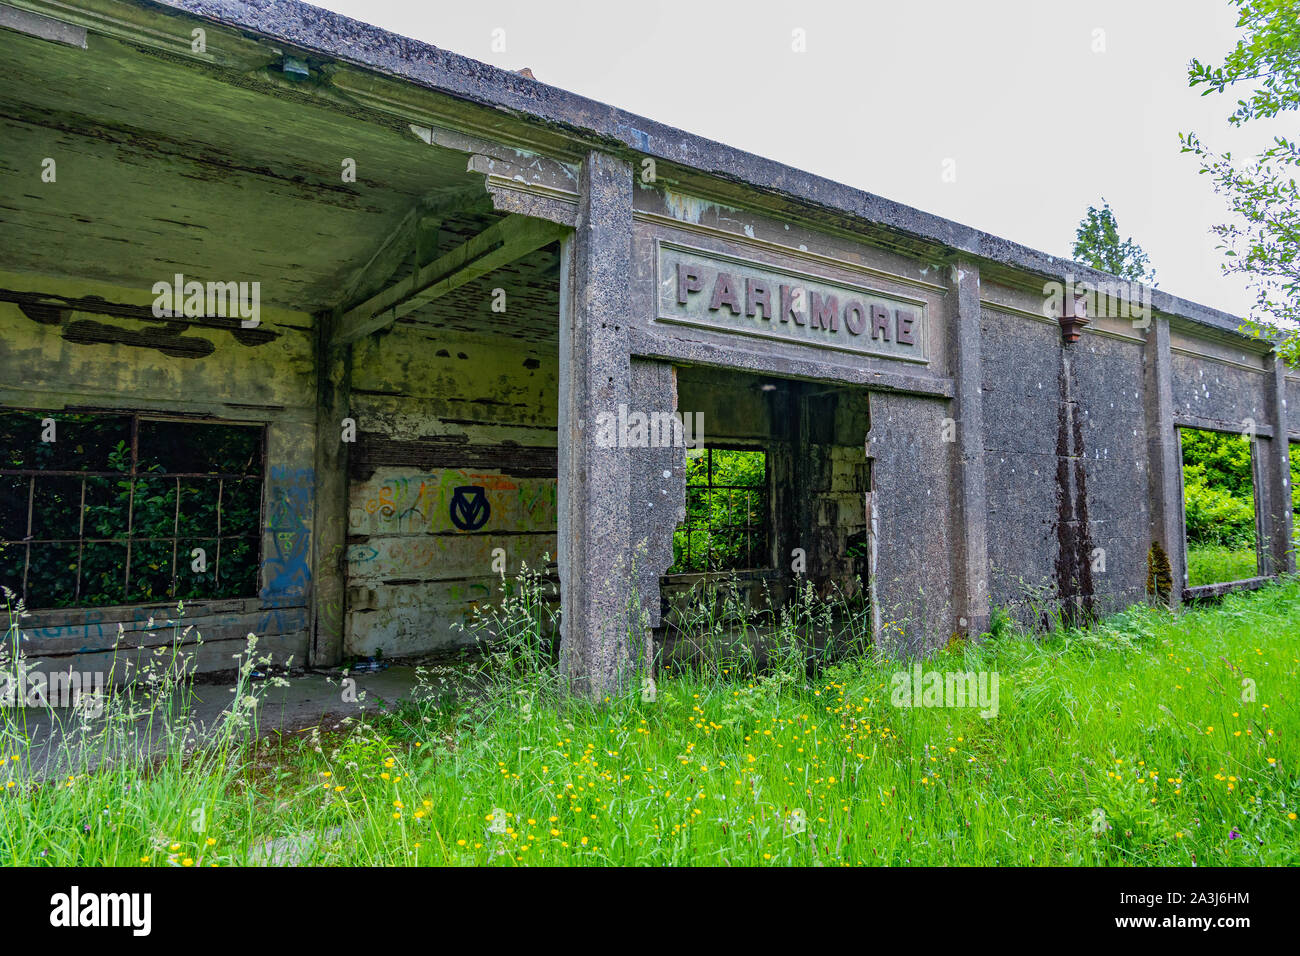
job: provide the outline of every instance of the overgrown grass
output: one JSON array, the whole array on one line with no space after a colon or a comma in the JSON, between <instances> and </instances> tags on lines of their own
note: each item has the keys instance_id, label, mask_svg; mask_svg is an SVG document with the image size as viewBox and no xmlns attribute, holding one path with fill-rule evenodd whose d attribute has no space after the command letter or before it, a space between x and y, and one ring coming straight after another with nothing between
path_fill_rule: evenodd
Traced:
<instances>
[{"instance_id":1,"label":"overgrown grass","mask_svg":"<svg viewBox=\"0 0 1300 956\"><path fill-rule=\"evenodd\" d=\"M1189 586L1222 583L1244 580L1257 575L1257 558L1253 548L1230 548L1225 546L1204 544L1189 546L1187 557Z\"/></svg>"},{"instance_id":2,"label":"overgrown grass","mask_svg":"<svg viewBox=\"0 0 1300 956\"><path fill-rule=\"evenodd\" d=\"M807 676L803 654L779 654L761 671L739 660L641 682L628 694L593 703L563 697L537 631L545 615L529 590L484 628L499 639L504 621L514 629L475 679L487 691L451 706L431 687L396 716L307 732L271 751L243 742L188 757L172 755L149 767L136 760L41 783L27 773L28 753L10 738L0 786L0 863L227 865L273 860L265 841L280 837L294 862L340 864L656 865L1023 864L1293 864L1300 861L1300 719L1295 708L1300 652L1300 583L1291 581L1174 616L1165 610L1135 607L1086 631L1063 629L1038 637L1017 633L1004 621L984 643L954 646L924 661L926 671L998 673L999 713L985 720L975 708L896 707L890 681L904 665L865 654Z\"/></svg>"}]
</instances>

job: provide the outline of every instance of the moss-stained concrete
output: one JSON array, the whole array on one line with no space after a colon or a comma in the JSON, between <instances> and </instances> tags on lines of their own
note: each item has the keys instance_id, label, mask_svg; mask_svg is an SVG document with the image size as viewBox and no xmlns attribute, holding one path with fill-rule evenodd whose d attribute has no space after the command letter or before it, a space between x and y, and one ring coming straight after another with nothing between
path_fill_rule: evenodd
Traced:
<instances>
[{"instance_id":1,"label":"moss-stained concrete","mask_svg":"<svg viewBox=\"0 0 1300 956\"><path fill-rule=\"evenodd\" d=\"M7 82L0 91L5 272L0 273L0 407L118 410L265 426L261 568L256 593L187 608L205 636L199 666L224 670L248 631L277 656L333 665L347 655L426 653L465 638L456 628L523 561L561 576L566 626L563 661L576 686L597 694L625 677L633 660L624 613L634 597L657 625L661 599L690 582L662 581L685 494L683 449L599 447L591 423L630 404L647 413L704 413L704 440L767 450L770 470L771 565L743 575L746 588L782 598L801 572L823 590L869 587L877 636L916 652L983 625L992 604L1073 608L1083 617L1144 598L1153 544L1170 557L1173 601L1181 595L1181 500L1173 454L1177 427L1211 427L1254 435L1263 566L1289 568L1288 437L1300 439L1300 382L1225 314L1150 289L1146 322L1096 315L1073 343L1043 307L1050 281L1107 278L1081 266L300 3L238 0L14 0L18 6L86 28L85 49L0 29ZM30 620L30 653L88 668L106 660L120 624L137 650L167 641L165 606L39 611ZM179 275L202 282L259 282L261 320L249 327L228 314L180 319L154 315L152 285ZM834 341L830 294L914 307L918 342ZM665 314L664 244L737 273L686 325ZM771 329L812 315L740 308L744 277L818 291L820 341ZM206 30L206 50L188 45L193 29ZM286 53L307 69L285 73Z\"/></svg>"}]
</instances>

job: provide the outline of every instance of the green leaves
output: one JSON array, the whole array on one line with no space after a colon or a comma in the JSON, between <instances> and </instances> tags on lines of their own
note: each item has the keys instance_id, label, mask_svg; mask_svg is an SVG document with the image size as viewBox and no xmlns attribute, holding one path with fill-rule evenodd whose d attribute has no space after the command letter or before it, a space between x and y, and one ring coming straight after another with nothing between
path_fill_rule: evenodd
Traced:
<instances>
[{"instance_id":1,"label":"green leaves","mask_svg":"<svg viewBox=\"0 0 1300 956\"><path fill-rule=\"evenodd\" d=\"M0 535L5 583L24 592L31 607L92 607L151 601L183 595L192 598L241 597L256 594L261 530L263 431L258 427L144 418L122 413L74 413L7 410L0 413L0 463L9 474L0 477ZM58 427L49 440L41 437L47 417ZM203 548L203 560L192 565L193 549Z\"/></svg>"},{"instance_id":2,"label":"green leaves","mask_svg":"<svg viewBox=\"0 0 1300 956\"><path fill-rule=\"evenodd\" d=\"M1212 228L1224 256L1223 273L1245 275L1256 295L1255 307L1243 330L1277 344L1278 353L1292 365L1300 364L1300 340L1295 323L1300 320L1300 199L1295 180L1295 167L1300 165L1296 144L1284 137L1275 137L1273 146L1242 166L1235 164L1229 152L1215 153L1191 133L1180 136L1183 152L1194 153L1231 210L1245 225L1223 224ZM1251 90L1227 119L1234 126L1300 108L1300 0L1236 0L1239 10L1238 26L1245 32L1220 67L1211 67L1194 58L1189 67L1189 86L1203 86L1202 94L1221 93L1238 83Z\"/></svg>"},{"instance_id":3,"label":"green leaves","mask_svg":"<svg viewBox=\"0 0 1300 956\"><path fill-rule=\"evenodd\" d=\"M669 573L679 573L764 567L768 562L767 553L768 500L767 491L766 454L762 451L709 448L700 455L688 458L686 469L687 490L685 523L674 531L674 564Z\"/></svg>"},{"instance_id":4,"label":"green leaves","mask_svg":"<svg viewBox=\"0 0 1300 956\"><path fill-rule=\"evenodd\" d=\"M1115 217L1109 205L1103 198L1103 206L1100 210L1093 206L1089 207L1077 230L1072 252L1073 258L1094 268L1121 278L1155 284L1155 271L1150 268L1148 256L1132 238L1121 240Z\"/></svg>"},{"instance_id":5,"label":"green leaves","mask_svg":"<svg viewBox=\"0 0 1300 956\"><path fill-rule=\"evenodd\" d=\"M1183 453L1184 498L1188 541L1194 545L1218 545L1230 548L1254 550L1255 524L1250 443L1242 436L1184 428L1181 433Z\"/></svg>"}]
</instances>

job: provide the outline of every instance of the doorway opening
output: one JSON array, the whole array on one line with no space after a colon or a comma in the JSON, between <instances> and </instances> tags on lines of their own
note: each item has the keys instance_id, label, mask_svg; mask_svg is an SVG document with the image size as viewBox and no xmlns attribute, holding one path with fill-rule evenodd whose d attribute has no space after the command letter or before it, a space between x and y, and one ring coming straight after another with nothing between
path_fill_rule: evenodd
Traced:
<instances>
[{"instance_id":1,"label":"doorway opening","mask_svg":"<svg viewBox=\"0 0 1300 956\"><path fill-rule=\"evenodd\" d=\"M1256 443L1247 435L1182 427L1179 431L1182 465L1186 586L1190 588L1248 580L1259 574L1259 541L1256 486L1257 456Z\"/></svg>"}]
</instances>

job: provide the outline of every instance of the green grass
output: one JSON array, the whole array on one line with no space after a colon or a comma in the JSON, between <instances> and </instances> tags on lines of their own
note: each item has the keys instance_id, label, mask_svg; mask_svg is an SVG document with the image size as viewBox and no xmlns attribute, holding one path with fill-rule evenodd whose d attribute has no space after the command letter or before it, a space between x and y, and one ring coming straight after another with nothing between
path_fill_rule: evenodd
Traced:
<instances>
[{"instance_id":1,"label":"green grass","mask_svg":"<svg viewBox=\"0 0 1300 956\"><path fill-rule=\"evenodd\" d=\"M1187 558L1189 586L1240 581L1257 575L1257 558L1253 548L1229 548L1221 545L1203 544L1189 546Z\"/></svg>"},{"instance_id":2,"label":"green grass","mask_svg":"<svg viewBox=\"0 0 1300 956\"><path fill-rule=\"evenodd\" d=\"M658 684L594 705L556 696L550 673L531 656L523 669L497 655L493 691L472 706L437 707L435 694L393 716L255 748L233 733L219 746L184 760L177 751L150 768L131 762L44 783L30 779L25 748L10 735L0 786L0 864L229 865L257 861L255 847L267 838L341 832L311 843L301 861L330 864L762 865L919 864L1293 865L1300 861L1300 718L1295 706L1300 658L1300 583L1290 581L1178 615L1137 607L1084 631L1064 629L1035 639L1002 626L998 637L949 649L924 661L926 670L997 672L999 714L987 720L972 708L896 707L890 700L895 661L857 659L810 676L793 656L756 675L729 664L660 678Z\"/></svg>"}]
</instances>

